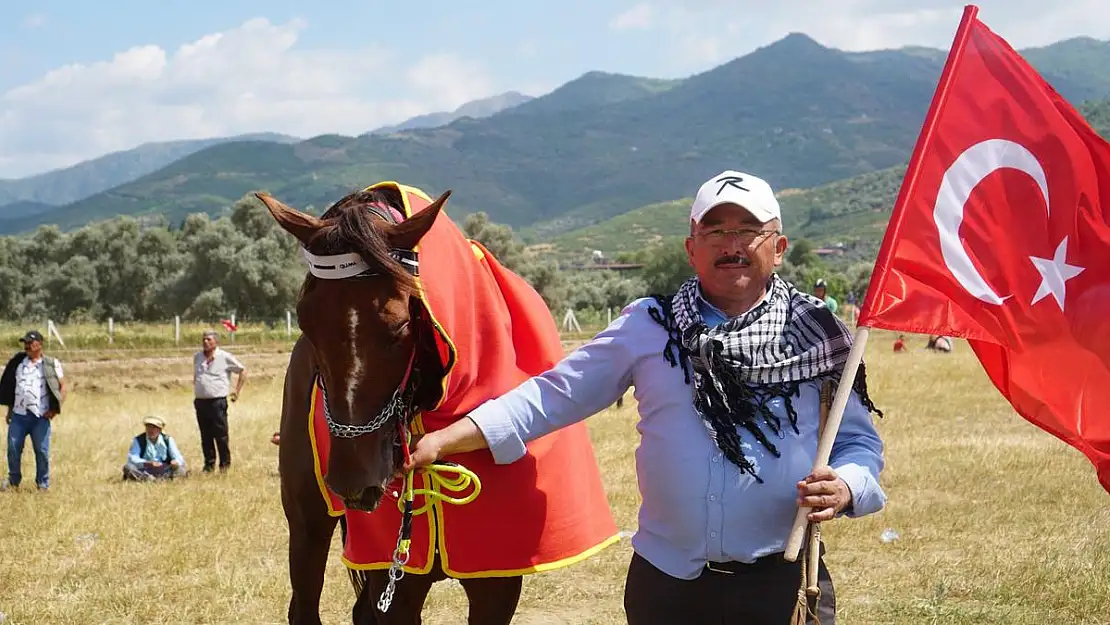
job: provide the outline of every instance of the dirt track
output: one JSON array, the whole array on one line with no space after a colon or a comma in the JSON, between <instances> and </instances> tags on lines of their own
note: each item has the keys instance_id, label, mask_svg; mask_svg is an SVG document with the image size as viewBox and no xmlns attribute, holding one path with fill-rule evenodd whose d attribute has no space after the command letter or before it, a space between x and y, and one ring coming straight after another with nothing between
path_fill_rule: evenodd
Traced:
<instances>
[{"instance_id":1,"label":"dirt track","mask_svg":"<svg viewBox=\"0 0 1110 625\"><path fill-rule=\"evenodd\" d=\"M157 349L122 350L60 350L52 354L61 360L71 389L87 393L112 392L127 390L188 389L192 384L192 358L195 351L191 349ZM284 376L288 361L291 344L274 344L276 345L222 346L240 358L248 368L248 379L256 382ZM565 349L571 349L583 342L579 339L567 339L562 342Z\"/></svg>"}]
</instances>

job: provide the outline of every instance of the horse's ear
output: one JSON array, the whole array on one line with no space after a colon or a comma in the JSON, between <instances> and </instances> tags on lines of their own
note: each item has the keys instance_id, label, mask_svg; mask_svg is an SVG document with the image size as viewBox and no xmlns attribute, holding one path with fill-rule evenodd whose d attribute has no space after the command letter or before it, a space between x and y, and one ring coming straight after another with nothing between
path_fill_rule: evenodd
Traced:
<instances>
[{"instance_id":1,"label":"horse's ear","mask_svg":"<svg viewBox=\"0 0 1110 625\"><path fill-rule=\"evenodd\" d=\"M451 193L451 190L447 190L431 204L423 210L390 229L388 235L391 246L402 249L413 249L432 226Z\"/></svg>"},{"instance_id":2,"label":"horse's ear","mask_svg":"<svg viewBox=\"0 0 1110 625\"><path fill-rule=\"evenodd\" d=\"M263 203L281 227L293 235L303 244L307 244L314 233L322 227L323 223L320 219L289 207L266 193L255 193L255 197Z\"/></svg>"}]
</instances>

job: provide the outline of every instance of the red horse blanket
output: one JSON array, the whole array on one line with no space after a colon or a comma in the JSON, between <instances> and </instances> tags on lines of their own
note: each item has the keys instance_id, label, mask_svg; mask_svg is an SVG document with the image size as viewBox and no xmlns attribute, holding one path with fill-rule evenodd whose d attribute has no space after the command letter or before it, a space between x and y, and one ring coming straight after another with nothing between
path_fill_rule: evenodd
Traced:
<instances>
[{"instance_id":1,"label":"red horse blanket","mask_svg":"<svg viewBox=\"0 0 1110 625\"><path fill-rule=\"evenodd\" d=\"M457 578L510 576L556 569L584 559L619 540L585 424L579 423L528 443L528 455L509 465L496 465L487 449L445 458L476 472L482 486L478 497L462 506L437 501L429 512L413 518L411 555L405 571L424 574L430 570L437 546L446 574ZM444 213L419 244L421 299L433 321L445 370L443 399L437 409L417 415L410 429L416 434L444 428L485 401L505 393L532 376L547 370L563 357L558 330L544 301L526 281L502 266L480 243L469 241ZM347 567L364 570L389 568L402 518L395 501L387 496L373 513L343 509L342 501L324 486L330 441L319 390L314 387L309 433L314 445L318 483L333 516L345 515L349 531L342 558ZM404 197L406 218L426 208L432 201L419 189L384 181L369 188L393 187ZM433 488L426 474L417 473L414 488ZM426 503L417 495L414 510ZM391 489L399 493L403 484L397 481ZM467 493L447 493L459 498Z\"/></svg>"}]
</instances>

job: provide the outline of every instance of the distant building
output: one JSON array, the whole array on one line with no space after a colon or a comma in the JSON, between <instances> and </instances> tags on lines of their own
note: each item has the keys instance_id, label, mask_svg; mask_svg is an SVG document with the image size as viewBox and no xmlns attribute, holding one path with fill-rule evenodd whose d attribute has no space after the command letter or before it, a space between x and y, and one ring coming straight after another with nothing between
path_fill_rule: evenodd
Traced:
<instances>
[{"instance_id":1,"label":"distant building","mask_svg":"<svg viewBox=\"0 0 1110 625\"><path fill-rule=\"evenodd\" d=\"M634 271L644 268L644 264L640 263L618 263L607 262L603 263L574 263L561 266L559 270L570 271L616 271L622 273Z\"/></svg>"}]
</instances>

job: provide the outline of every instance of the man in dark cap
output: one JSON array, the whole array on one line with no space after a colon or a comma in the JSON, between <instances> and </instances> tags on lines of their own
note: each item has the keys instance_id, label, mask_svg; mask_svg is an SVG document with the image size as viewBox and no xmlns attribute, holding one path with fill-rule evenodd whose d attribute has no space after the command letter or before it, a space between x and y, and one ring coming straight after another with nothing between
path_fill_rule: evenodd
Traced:
<instances>
[{"instance_id":1,"label":"man in dark cap","mask_svg":"<svg viewBox=\"0 0 1110 625\"><path fill-rule=\"evenodd\" d=\"M43 336L37 330L30 330L21 339L25 350L11 357L0 377L0 405L7 406L6 421L8 425L7 452L9 475L0 485L0 490L19 486L22 480L21 463L23 449L27 435L31 437L36 462L35 483L39 490L47 490L50 483L50 442L52 421L60 412L66 396L66 390L61 361L43 354Z\"/></svg>"},{"instance_id":2,"label":"man in dark cap","mask_svg":"<svg viewBox=\"0 0 1110 625\"><path fill-rule=\"evenodd\" d=\"M815 282L814 290L814 294L818 299L822 300L827 308L834 314L836 314L838 309L838 302L832 296L827 294L827 283L825 279L821 278Z\"/></svg>"}]
</instances>

